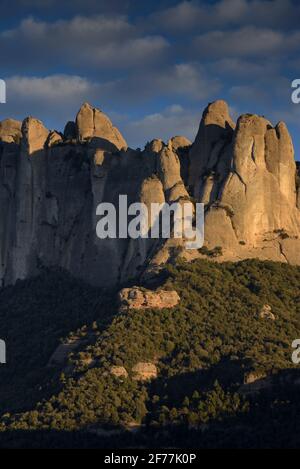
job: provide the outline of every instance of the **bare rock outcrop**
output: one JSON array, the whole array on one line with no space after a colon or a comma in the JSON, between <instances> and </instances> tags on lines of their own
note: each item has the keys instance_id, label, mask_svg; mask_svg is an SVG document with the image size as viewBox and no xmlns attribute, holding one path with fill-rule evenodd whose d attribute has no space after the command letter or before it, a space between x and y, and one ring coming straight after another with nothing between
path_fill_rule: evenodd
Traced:
<instances>
[{"instance_id":1,"label":"bare rock outcrop","mask_svg":"<svg viewBox=\"0 0 300 469\"><path fill-rule=\"evenodd\" d=\"M111 374L116 377L119 378L126 378L128 377L128 373L126 369L122 366L112 366L110 370Z\"/></svg>"},{"instance_id":2,"label":"bare rock outcrop","mask_svg":"<svg viewBox=\"0 0 300 469\"><path fill-rule=\"evenodd\" d=\"M157 378L158 372L157 373L157 368L153 363L149 362L139 362L132 368L133 378L134 380L139 381L148 381Z\"/></svg>"},{"instance_id":3,"label":"bare rock outcrop","mask_svg":"<svg viewBox=\"0 0 300 469\"><path fill-rule=\"evenodd\" d=\"M273 314L271 306L267 304L265 304L262 308L260 312L259 313L259 317L262 319L268 319L274 321L276 320L276 316Z\"/></svg>"},{"instance_id":4,"label":"bare rock outcrop","mask_svg":"<svg viewBox=\"0 0 300 469\"><path fill-rule=\"evenodd\" d=\"M180 299L179 294L175 291L170 291L162 290L154 291L138 288L140 287L134 287L130 288L126 288L122 289L119 293L119 297L120 311L128 311L132 309L146 309L153 308L157 309L168 308L173 308L179 303Z\"/></svg>"},{"instance_id":5,"label":"bare rock outcrop","mask_svg":"<svg viewBox=\"0 0 300 469\"><path fill-rule=\"evenodd\" d=\"M245 374L244 379L244 384L240 387L239 391L241 394L248 395L256 394L266 390L272 388L273 384L273 376L261 371L252 371Z\"/></svg>"}]
</instances>

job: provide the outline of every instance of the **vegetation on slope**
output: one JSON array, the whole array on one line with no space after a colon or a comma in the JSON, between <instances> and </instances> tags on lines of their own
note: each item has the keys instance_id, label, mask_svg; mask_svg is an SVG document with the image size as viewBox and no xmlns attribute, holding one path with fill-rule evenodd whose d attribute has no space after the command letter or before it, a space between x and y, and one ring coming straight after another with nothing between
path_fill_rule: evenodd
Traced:
<instances>
[{"instance_id":1,"label":"vegetation on slope","mask_svg":"<svg viewBox=\"0 0 300 469\"><path fill-rule=\"evenodd\" d=\"M294 444L298 429L297 373L291 359L291 343L300 335L300 268L278 263L249 260L236 264L230 263L218 264L200 260L189 264L185 263L167 267L168 275L164 288L175 289L181 297L180 305L170 310L147 310L118 313L115 302L115 292L102 292L75 281L61 273L49 273L30 282L21 282L16 286L0 291L0 314L2 338L8 340L10 360L5 368L0 367L2 386L0 394L2 416L1 427L4 436L28 431L45 432L57 442L60 433L70 445L78 445L77 437L70 442L70 432L82 432L80 440L83 446L86 431L96 433L100 429L129 428L133 425L142 425L139 435L123 434L123 444L140 443L155 444L157 434L167 444L206 446L228 445L241 446L282 444L288 446ZM46 364L57 345L60 337L71 337L75 336L83 339L78 350L69 356L69 363L56 368L47 368ZM139 362L154 362L158 369L158 378L148 383L132 380L132 367ZM259 377L274 375L273 383L259 393L241 392L246 377L251 373ZM270 305L277 320L262 319L259 314L264 304ZM129 374L128 378L117 378L110 373L113 365L125 367ZM103 445L103 435L100 440L93 441L93 445ZM107 444L113 444L113 436L105 440ZM121 440L118 436L116 444L120 445Z\"/></svg>"}]
</instances>

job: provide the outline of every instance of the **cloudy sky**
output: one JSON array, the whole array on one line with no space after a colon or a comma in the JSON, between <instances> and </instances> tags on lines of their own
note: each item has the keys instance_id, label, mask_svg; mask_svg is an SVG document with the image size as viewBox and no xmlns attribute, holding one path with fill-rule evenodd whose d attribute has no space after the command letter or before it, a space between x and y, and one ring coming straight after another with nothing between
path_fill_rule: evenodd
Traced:
<instances>
[{"instance_id":1,"label":"cloudy sky","mask_svg":"<svg viewBox=\"0 0 300 469\"><path fill-rule=\"evenodd\" d=\"M38 117L50 128L62 130L67 120L73 120L82 102L88 101L108 114L123 133L131 147L143 146L146 141L156 137L166 139L175 134L181 134L193 139L197 130L202 112L207 103L220 98L228 101L234 118L245 112L258 113L266 116L275 124L280 120L286 121L293 135L298 159L300 159L300 105L291 103L291 81L300 77L300 2L292 0L197 0L188 1L167 0L1 0L0 37L1 78L7 81L7 104L0 104L0 118L11 117L22 119L27 115Z\"/></svg>"}]
</instances>

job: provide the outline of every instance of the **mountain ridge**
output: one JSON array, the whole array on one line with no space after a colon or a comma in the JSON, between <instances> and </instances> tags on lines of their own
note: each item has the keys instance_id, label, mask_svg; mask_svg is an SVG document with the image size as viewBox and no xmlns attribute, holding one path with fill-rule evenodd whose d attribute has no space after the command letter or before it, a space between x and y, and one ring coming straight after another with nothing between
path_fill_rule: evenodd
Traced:
<instances>
[{"instance_id":1,"label":"mountain ridge","mask_svg":"<svg viewBox=\"0 0 300 469\"><path fill-rule=\"evenodd\" d=\"M3 212L0 229L0 282L4 285L38 274L42 267L60 267L94 285L103 286L120 284L141 275L150 278L169 260L178 255L188 260L206 256L216 248L220 248L213 260L239 260L255 257L300 265L300 191L297 183L293 144L286 125L280 122L275 128L264 117L248 114L241 116L235 125L224 101L215 101L205 109L194 144L183 137L172 138L166 145L162 140L154 140L146 145L144 151L129 149L124 138L105 114L87 103L83 104L74 121L67 123L63 134L46 129L41 121L29 116L23 123L8 118L0 123L0 202ZM100 202L110 202L116 205L119 194L127 194L129 203L140 201L149 207L152 202L171 203L187 198L205 204L205 250L191 252L185 251L182 240L157 240L147 239L129 240L113 239L99 240L96 235L96 208Z\"/></svg>"}]
</instances>

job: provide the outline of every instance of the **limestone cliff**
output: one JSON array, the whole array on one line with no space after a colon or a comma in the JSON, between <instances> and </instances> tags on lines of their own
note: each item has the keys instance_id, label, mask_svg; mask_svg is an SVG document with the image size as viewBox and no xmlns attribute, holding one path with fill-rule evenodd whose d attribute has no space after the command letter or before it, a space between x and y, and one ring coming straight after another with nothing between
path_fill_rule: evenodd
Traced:
<instances>
[{"instance_id":1,"label":"limestone cliff","mask_svg":"<svg viewBox=\"0 0 300 469\"><path fill-rule=\"evenodd\" d=\"M184 137L175 137L166 144L159 140L148 143L143 151L130 149L123 137L105 114L86 103L81 108L74 122L68 122L63 133L47 130L40 121L29 116L22 123L8 118L0 123L0 200L1 210L0 233L0 284L9 284L36 274L44 267L61 267L95 285L109 286L135 277L168 260L181 243L177 240L166 241L146 239L98 239L96 235L96 208L100 202L113 202L117 207L119 194L127 194L129 203L142 200L149 207L151 202L170 203L191 197L206 205L205 243L209 250L221 245L224 254L219 260L256 257L300 264L300 202L300 195L292 142L286 126L280 122L275 128L265 118L253 115L242 115L236 124L231 120L226 102L216 101L205 110L196 139L192 145Z\"/></svg>"}]
</instances>

